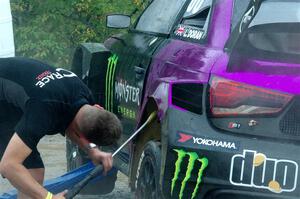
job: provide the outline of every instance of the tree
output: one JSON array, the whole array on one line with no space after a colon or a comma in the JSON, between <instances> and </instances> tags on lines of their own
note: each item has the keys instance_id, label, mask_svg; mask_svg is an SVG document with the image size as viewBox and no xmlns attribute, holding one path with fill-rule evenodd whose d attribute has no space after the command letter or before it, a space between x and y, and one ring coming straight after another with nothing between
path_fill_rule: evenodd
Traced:
<instances>
[{"instance_id":1,"label":"tree","mask_svg":"<svg viewBox=\"0 0 300 199\"><path fill-rule=\"evenodd\" d=\"M105 27L106 15L112 13L130 14L137 8L142 8L142 0L42 0L12 0L11 2L15 36L16 52L17 56L22 56L29 57L45 61L56 66L70 68L70 62L74 50L79 43L86 42L103 42L108 36L117 32L116 30L112 30Z\"/></svg>"}]
</instances>

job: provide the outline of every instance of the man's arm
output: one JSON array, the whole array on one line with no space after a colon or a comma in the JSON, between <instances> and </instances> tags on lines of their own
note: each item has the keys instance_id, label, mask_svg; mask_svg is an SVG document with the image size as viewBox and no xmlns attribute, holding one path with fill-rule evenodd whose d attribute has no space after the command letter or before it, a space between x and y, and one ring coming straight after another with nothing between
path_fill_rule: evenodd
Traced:
<instances>
[{"instance_id":1,"label":"man's arm","mask_svg":"<svg viewBox=\"0 0 300 199\"><path fill-rule=\"evenodd\" d=\"M73 129L71 130L67 130L66 135L72 142L76 144L84 151L86 151L86 152L93 162L96 165L101 163L103 166L104 172L104 176L112 168L113 164L113 160L112 155L111 153L107 153L102 151L97 148L87 150L86 146L90 143L81 133L73 131L75 130Z\"/></svg>"},{"instance_id":2,"label":"man's arm","mask_svg":"<svg viewBox=\"0 0 300 199\"><path fill-rule=\"evenodd\" d=\"M46 198L48 191L41 186L31 175L27 169L22 165L23 161L29 156L32 151L21 139L16 133L15 133L8 145L0 163L0 173L10 181L13 186L23 193L34 199L41 199ZM64 195L67 193L65 191L52 197L52 199L65 199Z\"/></svg>"},{"instance_id":3,"label":"man's arm","mask_svg":"<svg viewBox=\"0 0 300 199\"><path fill-rule=\"evenodd\" d=\"M20 191L24 193L32 198L37 199L46 198L48 191L41 186L30 174L28 170L22 165L23 161L29 156L32 151L20 138L16 133L15 133L8 145L0 163L0 173L10 181L12 185Z\"/></svg>"}]
</instances>

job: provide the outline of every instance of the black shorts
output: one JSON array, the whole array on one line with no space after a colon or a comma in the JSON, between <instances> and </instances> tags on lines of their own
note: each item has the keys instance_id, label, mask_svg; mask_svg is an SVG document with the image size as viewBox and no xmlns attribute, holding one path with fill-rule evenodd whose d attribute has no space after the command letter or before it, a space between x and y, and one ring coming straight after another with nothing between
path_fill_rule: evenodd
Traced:
<instances>
[{"instance_id":1,"label":"black shorts","mask_svg":"<svg viewBox=\"0 0 300 199\"><path fill-rule=\"evenodd\" d=\"M14 134L14 128L17 123L22 115L21 111L15 110L14 110L6 104L6 107L2 106L1 105L4 103L0 101L0 129L0 161L10 140ZM32 149L32 152L23 163L24 166L28 169L44 168L44 165L39 153L37 149L35 148L36 149Z\"/></svg>"}]
</instances>

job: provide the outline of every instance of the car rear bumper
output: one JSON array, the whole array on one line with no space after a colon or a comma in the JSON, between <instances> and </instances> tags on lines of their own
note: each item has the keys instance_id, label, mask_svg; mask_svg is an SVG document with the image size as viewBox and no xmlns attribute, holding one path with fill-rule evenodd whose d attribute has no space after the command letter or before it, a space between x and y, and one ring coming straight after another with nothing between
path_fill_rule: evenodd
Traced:
<instances>
[{"instance_id":1,"label":"car rear bumper","mask_svg":"<svg viewBox=\"0 0 300 199\"><path fill-rule=\"evenodd\" d=\"M166 154L164 160L162 188L164 195L168 198L172 197L179 198L229 199L233 198L238 199L261 199L280 198L295 199L300 197L299 178L298 168L300 163L300 144L284 142L280 140L274 140L245 135L229 133L224 131L217 130L211 126L205 114L199 115L175 109L168 109L166 118L162 129L168 137Z\"/></svg>"}]
</instances>

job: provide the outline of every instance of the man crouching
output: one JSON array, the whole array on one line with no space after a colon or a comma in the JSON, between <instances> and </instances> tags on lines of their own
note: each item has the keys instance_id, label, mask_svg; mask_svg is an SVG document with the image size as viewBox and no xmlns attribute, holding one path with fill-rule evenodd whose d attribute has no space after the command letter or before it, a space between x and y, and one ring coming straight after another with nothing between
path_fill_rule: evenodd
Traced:
<instances>
[{"instance_id":1,"label":"man crouching","mask_svg":"<svg viewBox=\"0 0 300 199\"><path fill-rule=\"evenodd\" d=\"M118 118L113 114L105 110L94 102L91 92L79 78L73 72L60 68L55 68L41 62L34 60L22 58L0 58L0 158L2 157L0 164L0 172L2 176L8 179L11 183L19 192L19 198L23 199L25 198L42 199L46 198L61 199L65 198L65 192L55 195L49 192L42 186L44 178L44 164L37 149L37 145L40 139L46 135L52 135L63 132L73 142L86 152L94 163L103 165L105 173L109 171L112 167L113 162L112 155L97 149L96 145L100 146L113 144L120 138L122 131L122 127Z\"/></svg>"}]
</instances>

